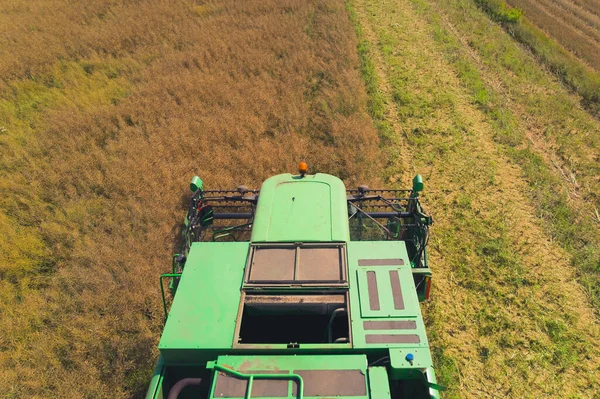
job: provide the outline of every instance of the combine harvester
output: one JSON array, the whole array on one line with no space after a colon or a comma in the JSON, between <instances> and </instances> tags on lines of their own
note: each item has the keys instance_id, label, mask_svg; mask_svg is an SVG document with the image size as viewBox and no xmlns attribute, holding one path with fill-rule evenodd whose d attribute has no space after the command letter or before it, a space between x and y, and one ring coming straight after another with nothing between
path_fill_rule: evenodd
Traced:
<instances>
[{"instance_id":1,"label":"combine harvester","mask_svg":"<svg viewBox=\"0 0 600 399\"><path fill-rule=\"evenodd\" d=\"M160 277L166 323L159 345L160 355L146 398L189 398L216 399L285 398L290 399L321 398L360 399L438 398L442 386L437 385L419 302L428 298L431 284L431 273L428 267L426 247L431 219L421 208L418 197L423 185L421 176L414 177L412 190L370 190L366 185L347 191L341 179L325 174L308 175L306 163L300 163L299 175L283 174L266 179L259 192L241 186L235 191L203 190L202 181L196 176L191 181L192 196L183 234L185 241L182 253L174 256L172 273ZM168 313L164 287L167 283L175 297Z\"/></svg>"}]
</instances>

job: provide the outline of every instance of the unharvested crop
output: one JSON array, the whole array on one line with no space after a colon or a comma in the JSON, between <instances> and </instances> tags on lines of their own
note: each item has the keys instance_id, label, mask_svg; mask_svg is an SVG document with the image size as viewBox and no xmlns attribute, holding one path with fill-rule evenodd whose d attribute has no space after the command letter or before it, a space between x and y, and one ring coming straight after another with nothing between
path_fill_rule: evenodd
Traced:
<instances>
[{"instance_id":1,"label":"unharvested crop","mask_svg":"<svg viewBox=\"0 0 600 399\"><path fill-rule=\"evenodd\" d=\"M29 2L14 0L0 3L0 269L0 387L8 397L127 397L144 392L157 355L155 348L163 324L157 275L169 269L185 206L188 178L199 173L207 187L235 188L239 183L254 187L271 174L293 172L299 160L306 160L313 171L325 171L342 176L350 184L377 181L379 159L378 136L366 111L366 97L359 74L353 31L342 1L193 1L129 0L80 2L45 0Z\"/></svg>"}]
</instances>

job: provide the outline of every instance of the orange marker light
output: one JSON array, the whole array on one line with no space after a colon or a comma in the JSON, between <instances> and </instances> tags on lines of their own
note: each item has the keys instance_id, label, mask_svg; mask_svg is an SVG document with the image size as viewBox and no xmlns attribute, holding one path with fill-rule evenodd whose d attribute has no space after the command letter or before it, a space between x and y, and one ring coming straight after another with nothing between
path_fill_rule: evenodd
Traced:
<instances>
[{"instance_id":1,"label":"orange marker light","mask_svg":"<svg viewBox=\"0 0 600 399\"><path fill-rule=\"evenodd\" d=\"M303 161L299 163L298 168L300 174L303 175L307 173L308 171L308 165Z\"/></svg>"}]
</instances>

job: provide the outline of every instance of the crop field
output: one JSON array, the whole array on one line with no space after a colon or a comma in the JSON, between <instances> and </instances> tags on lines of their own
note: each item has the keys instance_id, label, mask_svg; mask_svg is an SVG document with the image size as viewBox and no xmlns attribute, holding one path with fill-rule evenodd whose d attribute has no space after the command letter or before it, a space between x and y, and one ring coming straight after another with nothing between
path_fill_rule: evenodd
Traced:
<instances>
[{"instance_id":1,"label":"crop field","mask_svg":"<svg viewBox=\"0 0 600 399\"><path fill-rule=\"evenodd\" d=\"M42 0L32 2L8 1L0 2L0 152L0 396L26 398L127 397L144 393L157 356L156 348L163 321L158 275L168 269L189 193L187 186L192 175L201 174L207 187L235 188L240 183L256 188L267 176L294 169L303 158L315 169L343 176L349 183L378 180L380 157L377 134L366 111L367 100L359 72L356 40L343 3L319 1L223 1L211 3L154 0L81 2Z\"/></svg>"},{"instance_id":2,"label":"crop field","mask_svg":"<svg viewBox=\"0 0 600 399\"><path fill-rule=\"evenodd\" d=\"M169 270L187 200L189 177L198 173L208 188L258 187L261 181L274 174L293 171L299 160L306 160L312 171L339 175L350 188L365 182L371 187L407 188L414 173L422 173L426 184L422 202L435 219L430 242L430 260L434 275L433 299L423 307L437 375L448 389L443 398L600 398L600 123L558 79L471 0L171 0L125 0L73 2L68 0L0 1L0 393L7 398L142 398L158 354L156 347L163 326L158 275ZM560 15L563 24L597 47L597 0L528 2Z\"/></svg>"},{"instance_id":3,"label":"crop field","mask_svg":"<svg viewBox=\"0 0 600 399\"><path fill-rule=\"evenodd\" d=\"M566 48L598 70L600 70L600 1L596 0L506 0L509 5L522 9L529 20L540 28Z\"/></svg>"}]
</instances>

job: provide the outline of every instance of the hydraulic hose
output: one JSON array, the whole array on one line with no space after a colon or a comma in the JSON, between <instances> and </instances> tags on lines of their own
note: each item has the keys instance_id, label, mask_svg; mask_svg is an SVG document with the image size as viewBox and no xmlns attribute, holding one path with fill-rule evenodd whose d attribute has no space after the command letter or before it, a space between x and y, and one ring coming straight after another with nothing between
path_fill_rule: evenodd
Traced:
<instances>
[{"instance_id":1,"label":"hydraulic hose","mask_svg":"<svg viewBox=\"0 0 600 399\"><path fill-rule=\"evenodd\" d=\"M180 393L185 387L192 386L200 386L202 379L200 378L185 378L180 380L174 385L171 388L168 395L168 399L177 399Z\"/></svg>"},{"instance_id":2,"label":"hydraulic hose","mask_svg":"<svg viewBox=\"0 0 600 399\"><path fill-rule=\"evenodd\" d=\"M347 309L345 308L336 308L332 313L329 320L327 330L328 340L329 344L333 342L333 334L332 327L334 320L338 314L343 313L347 313Z\"/></svg>"}]
</instances>

